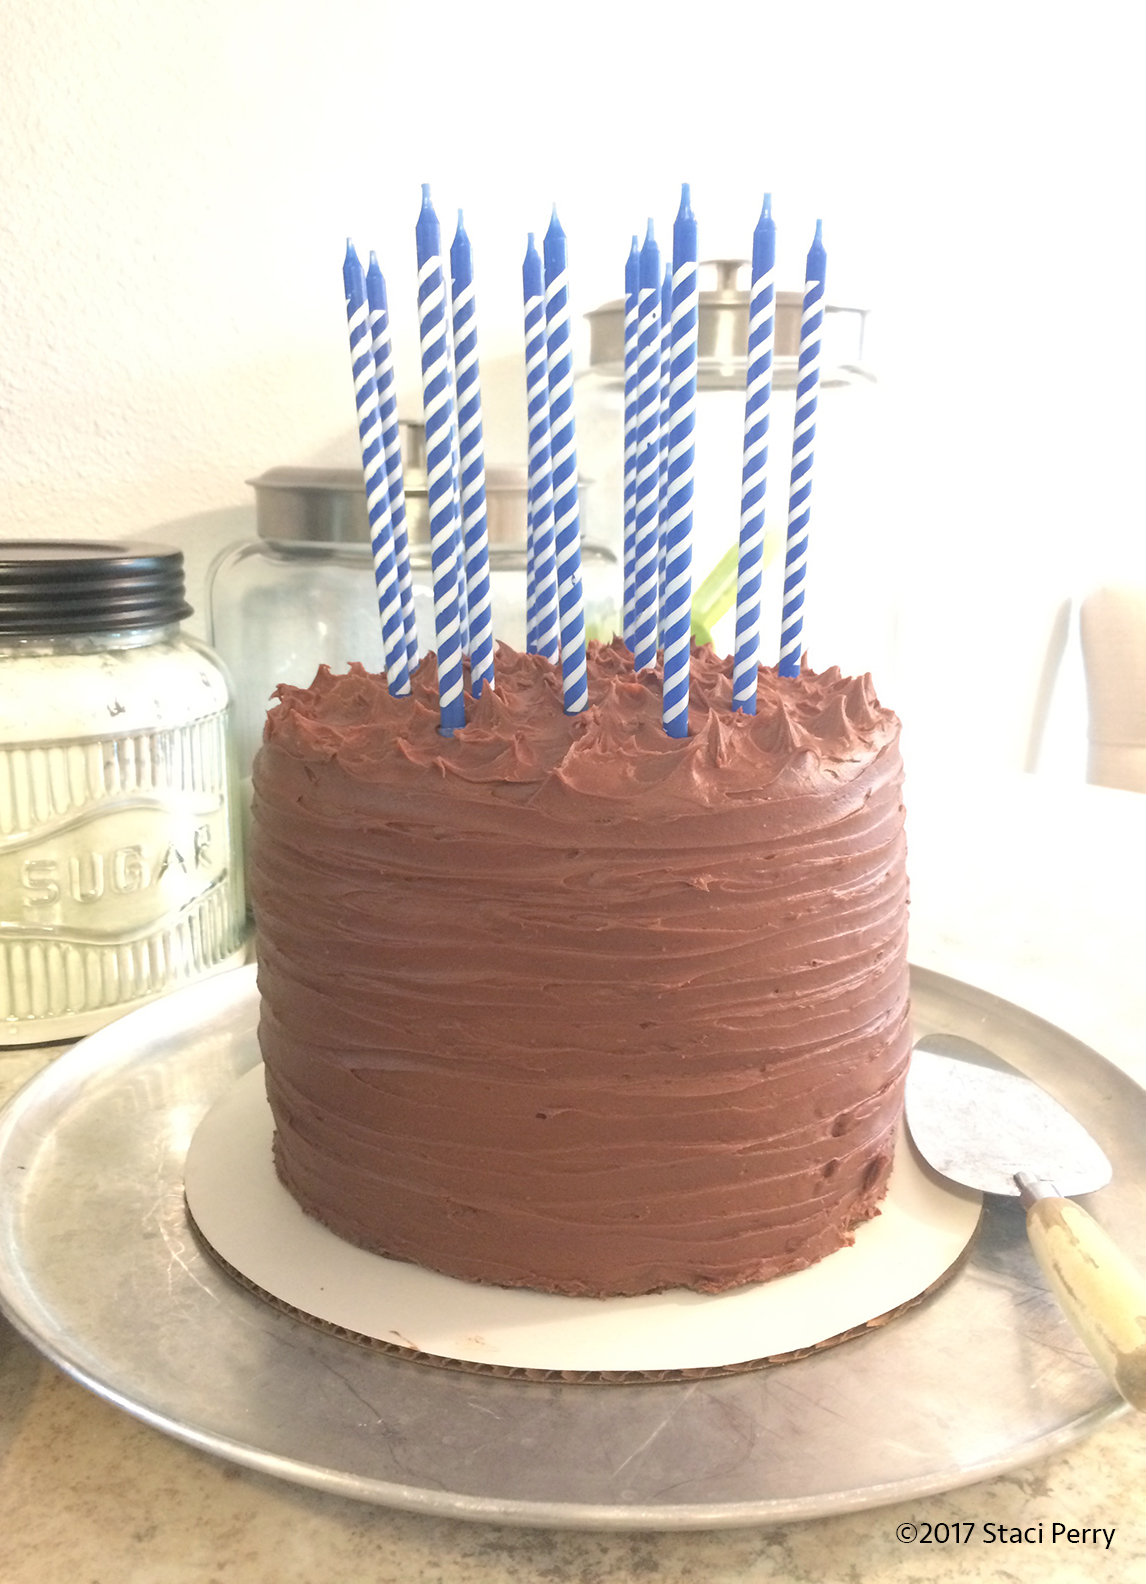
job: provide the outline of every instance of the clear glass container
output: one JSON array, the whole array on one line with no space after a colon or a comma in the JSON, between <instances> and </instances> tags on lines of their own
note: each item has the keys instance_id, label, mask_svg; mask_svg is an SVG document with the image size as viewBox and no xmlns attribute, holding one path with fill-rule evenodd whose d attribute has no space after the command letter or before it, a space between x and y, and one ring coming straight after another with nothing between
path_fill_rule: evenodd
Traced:
<instances>
[{"instance_id":1,"label":"clear glass container","mask_svg":"<svg viewBox=\"0 0 1146 1584\"><path fill-rule=\"evenodd\" d=\"M308 686L321 664L343 671L355 659L374 672L385 668L369 544L296 542L262 538L241 542L224 551L209 575L210 638L235 680L235 745L240 777L249 800L249 777L275 687L281 683Z\"/></svg>"},{"instance_id":2,"label":"clear glass container","mask_svg":"<svg viewBox=\"0 0 1146 1584\"><path fill-rule=\"evenodd\" d=\"M379 673L384 664L362 475L358 470L278 468L255 480L260 538L233 545L216 560L209 579L210 638L236 680L236 748L248 806L251 770L274 688L281 683L308 686L321 663L342 671L354 660ZM525 470L504 468L486 471L494 636L519 649L525 648ZM420 654L435 648L433 599L425 475L414 469L406 473L406 494L415 612ZM603 546L582 542L582 572L588 636L610 639L619 625L620 569L615 554Z\"/></svg>"},{"instance_id":3,"label":"clear glass container","mask_svg":"<svg viewBox=\"0 0 1146 1584\"><path fill-rule=\"evenodd\" d=\"M876 377L862 359L866 310L828 305L825 314L817 439L806 636L822 657L821 642L832 651L825 665L853 650L868 657L861 670L877 665L870 624L853 645L859 590L878 605L884 597L870 535L862 531L865 500L874 484L864 476L871 447L869 417L861 402L844 401L846 415L841 423L837 404L846 391L870 391ZM700 265L692 574L694 596L739 538L750 274L747 261L721 259ZM623 558L624 301L619 298L588 313L588 365L575 375L579 463L594 477L593 537ZM766 522L773 559L765 572L762 599L765 611L762 658L773 662L778 643L802 293L777 291ZM712 633L719 650L730 653L735 635L734 593L728 592L726 613Z\"/></svg>"},{"instance_id":4,"label":"clear glass container","mask_svg":"<svg viewBox=\"0 0 1146 1584\"><path fill-rule=\"evenodd\" d=\"M244 955L245 914L229 734L231 701L227 674L207 646L184 634L173 616L190 613L182 601L182 555L149 546L70 545L52 561L55 545L0 543L0 1044L18 1045L74 1039L197 977L240 963ZM137 598L100 600L99 577L109 567L121 591L138 574ZM178 563L177 598L156 585L170 570L155 563ZM45 567L63 577L63 587L37 575ZM40 621L64 631L32 631ZM125 624L100 630L100 620Z\"/></svg>"}]
</instances>

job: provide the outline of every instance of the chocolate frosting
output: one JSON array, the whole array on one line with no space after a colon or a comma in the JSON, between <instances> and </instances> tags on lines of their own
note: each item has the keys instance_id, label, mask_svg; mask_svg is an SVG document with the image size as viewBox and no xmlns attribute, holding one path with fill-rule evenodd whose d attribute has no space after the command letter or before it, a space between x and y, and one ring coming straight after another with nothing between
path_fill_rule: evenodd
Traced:
<instances>
[{"instance_id":1,"label":"chocolate frosting","mask_svg":"<svg viewBox=\"0 0 1146 1584\"><path fill-rule=\"evenodd\" d=\"M462 1278L576 1294L633 1294L680 1286L708 1292L802 1268L845 1244L885 1192L908 1057L905 859L898 720L877 702L869 679L806 671L791 680L761 667L756 716L730 712L732 660L693 650L689 737L663 732L659 674L633 674L630 653L618 642L589 648L589 708L564 715L559 670L540 657L498 648L495 689L467 702L467 726L448 739L439 733L435 658L424 659L405 699L357 665L338 677L323 667L310 688L279 687L256 764L251 879L259 936L260 1031L281 1178L305 1209L356 1244Z\"/></svg>"}]
</instances>

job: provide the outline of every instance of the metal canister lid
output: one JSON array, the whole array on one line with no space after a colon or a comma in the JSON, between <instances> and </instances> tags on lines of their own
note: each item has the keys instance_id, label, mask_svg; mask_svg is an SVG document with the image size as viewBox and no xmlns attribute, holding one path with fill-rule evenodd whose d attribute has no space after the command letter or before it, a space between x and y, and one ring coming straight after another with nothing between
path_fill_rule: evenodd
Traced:
<instances>
[{"instance_id":1,"label":"metal canister lid","mask_svg":"<svg viewBox=\"0 0 1146 1584\"><path fill-rule=\"evenodd\" d=\"M256 495L256 530L260 538L279 541L318 544L369 544L371 540L362 467L277 466L248 481ZM425 495L425 458L424 429L420 422L403 420L398 424L407 493ZM415 498L410 515L417 517L419 508Z\"/></svg>"},{"instance_id":2,"label":"metal canister lid","mask_svg":"<svg viewBox=\"0 0 1146 1584\"><path fill-rule=\"evenodd\" d=\"M280 541L319 543L370 543L370 534L362 469L278 466L248 481L255 491L257 532L262 538Z\"/></svg>"},{"instance_id":3,"label":"metal canister lid","mask_svg":"<svg viewBox=\"0 0 1146 1584\"><path fill-rule=\"evenodd\" d=\"M492 465L485 468L485 487L487 536L490 549L526 549L528 526L528 469L523 465ZM426 477L424 473L407 473L405 485L408 530L411 544L426 546L430 544L430 535ZM579 474L579 487L583 490L588 488L592 480Z\"/></svg>"},{"instance_id":4,"label":"metal canister lid","mask_svg":"<svg viewBox=\"0 0 1146 1584\"><path fill-rule=\"evenodd\" d=\"M746 373L750 294L750 262L743 260L715 260L700 264L701 289L698 294L698 387L702 389L743 388ZM874 373L863 364L863 344L867 310L826 303L821 384L830 387L874 380ZM590 366L608 376L622 377L624 368L624 299L618 299L598 307L586 315L590 328ZM803 293L777 290L772 384L778 389L795 388Z\"/></svg>"},{"instance_id":5,"label":"metal canister lid","mask_svg":"<svg viewBox=\"0 0 1146 1584\"><path fill-rule=\"evenodd\" d=\"M0 635L55 635L117 631L174 624L193 614L186 600L182 551L140 542L0 540Z\"/></svg>"},{"instance_id":6,"label":"metal canister lid","mask_svg":"<svg viewBox=\"0 0 1146 1584\"><path fill-rule=\"evenodd\" d=\"M255 490L257 531L261 538L289 542L320 544L369 544L370 534L362 469L280 466L248 481ZM487 467L486 471L487 536L492 547L525 546L527 475L525 467ZM429 514L422 425L411 422L403 422L404 485L407 531L411 544L424 547L430 544Z\"/></svg>"},{"instance_id":7,"label":"metal canister lid","mask_svg":"<svg viewBox=\"0 0 1146 1584\"><path fill-rule=\"evenodd\" d=\"M525 547L527 538L527 516L528 472L525 466L494 466L486 470L487 533L490 546L494 548Z\"/></svg>"}]
</instances>

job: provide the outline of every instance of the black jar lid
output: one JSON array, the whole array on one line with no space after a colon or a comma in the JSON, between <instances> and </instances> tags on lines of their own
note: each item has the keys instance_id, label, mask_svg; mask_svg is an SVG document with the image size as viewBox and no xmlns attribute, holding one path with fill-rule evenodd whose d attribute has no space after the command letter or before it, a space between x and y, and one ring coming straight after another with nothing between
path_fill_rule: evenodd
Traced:
<instances>
[{"instance_id":1,"label":"black jar lid","mask_svg":"<svg viewBox=\"0 0 1146 1584\"><path fill-rule=\"evenodd\" d=\"M182 552L164 546L135 542L0 540L0 635L51 635L71 633L117 631L174 624L193 613L186 601Z\"/></svg>"}]
</instances>

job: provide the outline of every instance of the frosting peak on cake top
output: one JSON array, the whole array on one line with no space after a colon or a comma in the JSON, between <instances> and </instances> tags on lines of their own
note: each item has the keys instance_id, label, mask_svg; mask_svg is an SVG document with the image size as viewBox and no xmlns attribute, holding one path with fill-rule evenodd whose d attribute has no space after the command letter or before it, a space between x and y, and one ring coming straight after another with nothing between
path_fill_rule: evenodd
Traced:
<instances>
[{"instance_id":1,"label":"frosting peak on cake top","mask_svg":"<svg viewBox=\"0 0 1146 1584\"><path fill-rule=\"evenodd\" d=\"M898 736L895 714L879 705L869 677L843 678L838 668L789 679L760 667L755 717L731 710L733 659L716 656L710 645L692 649L689 737L678 740L663 731L660 667L634 675L629 649L617 639L588 645L589 705L577 716L563 713L560 669L539 656L498 647L495 688L467 702L468 724L447 739L439 731L436 657L427 655L414 674L410 697L393 698L383 680L354 663L344 676L322 668L309 688L280 685L266 726L266 741L300 760L334 760L346 775L369 784L422 783L428 769L453 782L452 796L480 800L499 796L556 814L571 794L583 813L586 799L608 801L615 816L686 816L706 807L757 803L797 795L810 779L822 788L825 776L845 784Z\"/></svg>"}]
</instances>

